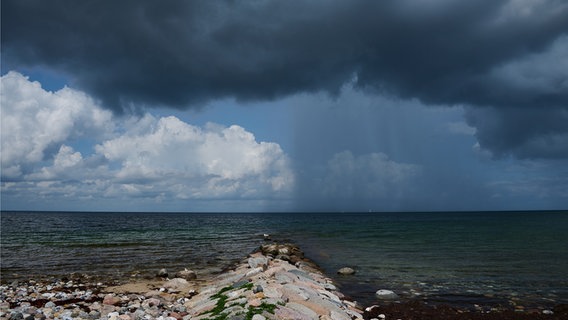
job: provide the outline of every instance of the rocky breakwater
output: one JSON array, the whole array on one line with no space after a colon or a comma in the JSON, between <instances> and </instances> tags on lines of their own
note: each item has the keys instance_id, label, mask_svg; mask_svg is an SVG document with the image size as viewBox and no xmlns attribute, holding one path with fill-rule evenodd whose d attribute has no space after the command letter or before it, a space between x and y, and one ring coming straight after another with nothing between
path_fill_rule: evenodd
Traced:
<instances>
[{"instance_id":1,"label":"rocky breakwater","mask_svg":"<svg viewBox=\"0 0 568 320\"><path fill-rule=\"evenodd\" d=\"M363 319L363 311L354 303L345 298L337 289L330 279L323 275L315 265L303 257L303 253L295 245L271 243L263 246L231 269L212 279L193 279L193 274L189 279L177 278L115 286L77 280L40 283L32 281L0 287L0 319L122 319L126 320L149 319L219 319L331 319L336 320Z\"/></svg>"},{"instance_id":2,"label":"rocky breakwater","mask_svg":"<svg viewBox=\"0 0 568 320\"><path fill-rule=\"evenodd\" d=\"M289 244L269 244L261 247L259 251L251 254L247 259L242 261L235 269L225 273L189 301L190 319L331 319L336 320L363 319L362 310L358 308L356 304L346 299L337 289L330 279L323 275L313 263L303 257L303 253L296 246Z\"/></svg>"}]
</instances>

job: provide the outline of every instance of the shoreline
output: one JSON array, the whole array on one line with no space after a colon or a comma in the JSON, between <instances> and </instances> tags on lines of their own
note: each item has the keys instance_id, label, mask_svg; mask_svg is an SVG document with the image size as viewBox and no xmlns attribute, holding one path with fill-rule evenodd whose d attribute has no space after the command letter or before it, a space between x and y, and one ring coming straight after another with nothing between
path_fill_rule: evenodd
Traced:
<instances>
[{"instance_id":1,"label":"shoreline","mask_svg":"<svg viewBox=\"0 0 568 320\"><path fill-rule=\"evenodd\" d=\"M289 244L280 244L275 242L262 246L235 265L218 274L205 277L134 279L124 283L114 282L95 282L80 275L71 275L70 279L52 282L45 282L30 280L13 285L1 285L0 319L9 319L147 319L252 319L410 319L415 318L458 319L568 319L568 305L559 305L552 309L496 308L461 309L442 304L432 304L418 300L391 299L383 300L375 298L375 304L364 306L344 295L333 280L324 274L316 264L307 258L297 246Z\"/></svg>"}]
</instances>

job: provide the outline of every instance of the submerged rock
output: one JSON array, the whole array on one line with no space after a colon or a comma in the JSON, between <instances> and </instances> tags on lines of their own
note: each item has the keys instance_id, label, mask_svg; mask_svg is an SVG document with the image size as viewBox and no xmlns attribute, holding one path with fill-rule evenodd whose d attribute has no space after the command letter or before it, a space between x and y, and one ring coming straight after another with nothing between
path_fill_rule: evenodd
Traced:
<instances>
[{"instance_id":1,"label":"submerged rock","mask_svg":"<svg viewBox=\"0 0 568 320\"><path fill-rule=\"evenodd\" d=\"M338 270L337 273L343 275L352 275L356 273L356 272L353 268L347 267L345 267Z\"/></svg>"},{"instance_id":2,"label":"submerged rock","mask_svg":"<svg viewBox=\"0 0 568 320\"><path fill-rule=\"evenodd\" d=\"M399 297L396 293L390 290L383 289L379 289L375 294L375 295L378 299L389 300L398 299Z\"/></svg>"}]
</instances>

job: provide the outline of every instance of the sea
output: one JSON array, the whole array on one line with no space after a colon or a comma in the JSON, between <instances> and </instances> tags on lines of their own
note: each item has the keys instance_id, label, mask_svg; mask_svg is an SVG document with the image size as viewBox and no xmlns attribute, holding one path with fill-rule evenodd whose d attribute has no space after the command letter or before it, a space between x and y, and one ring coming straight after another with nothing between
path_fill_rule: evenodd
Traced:
<instances>
[{"instance_id":1,"label":"sea","mask_svg":"<svg viewBox=\"0 0 568 320\"><path fill-rule=\"evenodd\" d=\"M375 303L374 292L380 289L394 290L404 300L421 300L427 303L442 303L462 307L474 305L491 306L521 305L529 307L547 308L568 303L568 211L492 212L306 213L159 213L93 212L14 212L2 211L1 215L0 252L1 282L5 284L24 279L41 279L64 278L73 273L119 282L144 277L153 277L162 267L172 272L187 268L193 270L202 278L217 274L239 261L266 242L262 234L269 234L271 239L295 243L337 283L342 292L365 305ZM354 268L357 272L352 276L339 276L337 270L346 266Z\"/></svg>"}]
</instances>

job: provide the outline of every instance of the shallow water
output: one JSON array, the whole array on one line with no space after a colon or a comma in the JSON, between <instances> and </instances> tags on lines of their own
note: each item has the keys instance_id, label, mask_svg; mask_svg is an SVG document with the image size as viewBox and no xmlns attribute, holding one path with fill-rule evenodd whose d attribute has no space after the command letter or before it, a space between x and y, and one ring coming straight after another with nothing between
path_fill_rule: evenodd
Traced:
<instances>
[{"instance_id":1,"label":"shallow water","mask_svg":"<svg viewBox=\"0 0 568 320\"><path fill-rule=\"evenodd\" d=\"M372 303L374 291L381 288L392 289L405 298L457 304L505 304L512 300L525 305L545 306L568 302L568 281L565 276L568 264L568 212L400 213L321 213L299 214L271 213L257 214L235 213L225 214L167 213L1 212L1 253L2 283L21 278L62 277L74 272L101 276L107 279L127 279L133 274L152 276L159 269L164 267L172 271L188 267L203 275L219 272L263 243L262 233L270 233L274 239L288 239L296 243L331 276L335 277L344 292L365 303ZM337 277L334 272L344 266L352 266L358 271L354 277Z\"/></svg>"}]
</instances>

